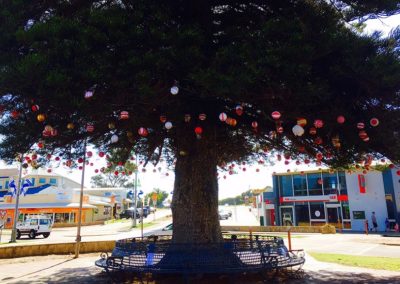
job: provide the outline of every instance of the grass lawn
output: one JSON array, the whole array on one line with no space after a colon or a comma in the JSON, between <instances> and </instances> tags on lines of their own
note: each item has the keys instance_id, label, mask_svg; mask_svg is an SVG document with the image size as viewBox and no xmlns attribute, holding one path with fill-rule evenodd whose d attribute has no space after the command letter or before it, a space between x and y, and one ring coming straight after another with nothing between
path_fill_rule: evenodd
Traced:
<instances>
[{"instance_id":1,"label":"grass lawn","mask_svg":"<svg viewBox=\"0 0 400 284\"><path fill-rule=\"evenodd\" d=\"M377 269L396 271L400 271L400 258L377 257L367 256L346 255L340 254L330 254L324 253L310 252L308 253L318 261L336 263L348 266L352 266L368 268Z\"/></svg>"}]
</instances>

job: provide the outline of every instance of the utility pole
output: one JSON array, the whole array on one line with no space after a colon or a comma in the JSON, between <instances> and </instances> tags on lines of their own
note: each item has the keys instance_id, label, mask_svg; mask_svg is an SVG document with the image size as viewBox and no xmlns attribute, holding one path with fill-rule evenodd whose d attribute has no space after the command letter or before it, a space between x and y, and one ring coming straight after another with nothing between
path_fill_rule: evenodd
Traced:
<instances>
[{"instance_id":1,"label":"utility pole","mask_svg":"<svg viewBox=\"0 0 400 284\"><path fill-rule=\"evenodd\" d=\"M134 193L134 211L133 222L132 226L135 227L137 226L137 220L136 216L137 208L137 192L138 174L138 156L136 153L135 161L136 167L135 172L135 176Z\"/></svg>"},{"instance_id":2,"label":"utility pole","mask_svg":"<svg viewBox=\"0 0 400 284\"><path fill-rule=\"evenodd\" d=\"M75 249L75 258L79 258L79 254L81 239L81 235L82 215L83 199L84 179L85 174L86 156L86 150L87 140L85 137L84 144L84 152L83 159L82 174L81 179L80 198L79 205L78 218L78 222L77 233Z\"/></svg>"},{"instance_id":3,"label":"utility pole","mask_svg":"<svg viewBox=\"0 0 400 284\"><path fill-rule=\"evenodd\" d=\"M10 243L15 243L16 241L16 236L17 230L16 228L18 220L19 214L19 200L21 187L22 171L23 158L24 158L22 153L20 156L20 165L18 179L17 183L16 196L16 201L14 213L14 219L11 237Z\"/></svg>"}]
</instances>

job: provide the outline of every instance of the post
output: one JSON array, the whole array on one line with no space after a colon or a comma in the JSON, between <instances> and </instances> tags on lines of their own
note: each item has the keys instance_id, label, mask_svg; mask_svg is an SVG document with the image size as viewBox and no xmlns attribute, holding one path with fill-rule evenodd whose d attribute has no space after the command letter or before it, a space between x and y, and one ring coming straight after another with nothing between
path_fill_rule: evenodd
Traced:
<instances>
[{"instance_id":1,"label":"post","mask_svg":"<svg viewBox=\"0 0 400 284\"><path fill-rule=\"evenodd\" d=\"M136 227L137 225L136 210L137 212L137 191L138 173L138 157L136 153L135 162L136 166L135 175L134 194L134 211L133 222L132 227Z\"/></svg>"},{"instance_id":2,"label":"post","mask_svg":"<svg viewBox=\"0 0 400 284\"><path fill-rule=\"evenodd\" d=\"M144 229L143 225L143 221L144 209L144 197L142 200L142 207L141 222L141 234L142 242L144 237L143 232L143 227Z\"/></svg>"},{"instance_id":3,"label":"post","mask_svg":"<svg viewBox=\"0 0 400 284\"><path fill-rule=\"evenodd\" d=\"M18 220L19 214L19 201L21 186L22 172L23 154L21 154L20 159L20 165L18 179L17 184L16 197L16 201L14 213L14 221L12 229L12 231L10 243L15 243L16 241L16 236L17 230L16 228Z\"/></svg>"},{"instance_id":4,"label":"post","mask_svg":"<svg viewBox=\"0 0 400 284\"><path fill-rule=\"evenodd\" d=\"M288 233L288 248L290 252L292 250L291 239L291 228L289 228Z\"/></svg>"},{"instance_id":5,"label":"post","mask_svg":"<svg viewBox=\"0 0 400 284\"><path fill-rule=\"evenodd\" d=\"M368 221L368 220L365 220L365 234L368 235L368 228L369 230L368 226L369 228Z\"/></svg>"},{"instance_id":6,"label":"post","mask_svg":"<svg viewBox=\"0 0 400 284\"><path fill-rule=\"evenodd\" d=\"M77 235L76 239L75 252L75 258L79 258L79 254L81 239L81 235L82 215L83 199L84 179L85 172L86 156L86 149L87 139L85 139L84 142L84 154L83 159L82 174L81 179L80 198L79 205L78 218Z\"/></svg>"}]
</instances>

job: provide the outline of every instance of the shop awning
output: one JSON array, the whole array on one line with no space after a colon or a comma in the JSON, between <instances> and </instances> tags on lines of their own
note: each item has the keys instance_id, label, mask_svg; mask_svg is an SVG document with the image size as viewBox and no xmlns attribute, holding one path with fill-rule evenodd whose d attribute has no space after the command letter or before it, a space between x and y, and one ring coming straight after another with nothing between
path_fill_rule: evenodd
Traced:
<instances>
[{"instance_id":1,"label":"shop awning","mask_svg":"<svg viewBox=\"0 0 400 284\"><path fill-rule=\"evenodd\" d=\"M30 209L49 208L79 208L79 203L33 203L31 204L19 204L19 209ZM15 209L15 204L9 203L7 204L0 204L0 210L3 209ZM83 204L82 208L88 209L91 208L96 208L96 206L88 204Z\"/></svg>"},{"instance_id":2,"label":"shop awning","mask_svg":"<svg viewBox=\"0 0 400 284\"><path fill-rule=\"evenodd\" d=\"M101 205L108 206L112 206L111 204L103 201L95 200L89 200L90 204L93 205Z\"/></svg>"}]
</instances>

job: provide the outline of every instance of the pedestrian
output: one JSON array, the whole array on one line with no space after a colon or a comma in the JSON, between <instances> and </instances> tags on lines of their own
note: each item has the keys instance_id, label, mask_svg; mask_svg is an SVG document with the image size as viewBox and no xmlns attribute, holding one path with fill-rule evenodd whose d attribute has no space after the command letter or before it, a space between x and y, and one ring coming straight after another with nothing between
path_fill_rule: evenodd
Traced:
<instances>
[{"instance_id":1,"label":"pedestrian","mask_svg":"<svg viewBox=\"0 0 400 284\"><path fill-rule=\"evenodd\" d=\"M385 229L386 227L385 231L388 232L390 231L390 223L388 218L386 218L385 221Z\"/></svg>"},{"instance_id":2,"label":"pedestrian","mask_svg":"<svg viewBox=\"0 0 400 284\"><path fill-rule=\"evenodd\" d=\"M377 222L377 219L375 213L376 212L372 212L371 221L372 219L373 229L376 233L377 231L378 226Z\"/></svg>"}]
</instances>

